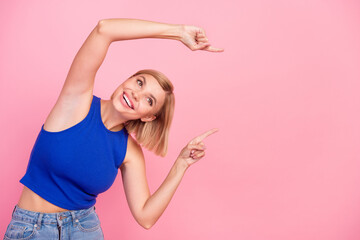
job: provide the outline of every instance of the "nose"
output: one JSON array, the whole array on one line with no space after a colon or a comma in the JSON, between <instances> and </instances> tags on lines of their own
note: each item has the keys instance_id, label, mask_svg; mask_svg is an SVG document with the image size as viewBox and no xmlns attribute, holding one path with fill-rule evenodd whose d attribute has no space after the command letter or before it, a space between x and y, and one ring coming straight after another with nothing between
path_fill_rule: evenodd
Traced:
<instances>
[{"instance_id":1,"label":"nose","mask_svg":"<svg viewBox=\"0 0 360 240\"><path fill-rule=\"evenodd\" d=\"M136 101L138 101L139 97L139 92L137 91L133 91L132 94L133 99Z\"/></svg>"}]
</instances>

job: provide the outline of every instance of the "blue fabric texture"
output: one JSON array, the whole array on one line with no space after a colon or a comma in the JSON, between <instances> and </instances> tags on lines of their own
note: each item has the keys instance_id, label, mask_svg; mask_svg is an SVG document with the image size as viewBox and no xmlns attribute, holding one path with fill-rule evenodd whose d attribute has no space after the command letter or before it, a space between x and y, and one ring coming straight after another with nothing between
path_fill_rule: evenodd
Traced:
<instances>
[{"instance_id":1,"label":"blue fabric texture","mask_svg":"<svg viewBox=\"0 0 360 240\"><path fill-rule=\"evenodd\" d=\"M20 239L46 240L59 239L65 239L88 240L94 239L99 240L104 239L104 237L100 222L94 206L90 208L86 209L72 211L68 211L56 213L44 213L29 211L21 208L16 205L13 212L11 220L7 228L3 240Z\"/></svg>"},{"instance_id":2,"label":"blue fabric texture","mask_svg":"<svg viewBox=\"0 0 360 240\"><path fill-rule=\"evenodd\" d=\"M125 128L120 131L114 132L107 129L103 123L101 117L101 111L100 98L93 96L93 98L90 109L86 117L79 123L69 128L59 132L47 132L42 126L32 150L26 172L20 182L46 200L55 205L68 210L78 210L88 208L95 205L96 197L101 193L107 190L113 183L118 173L118 169L122 163L126 154L128 134Z\"/></svg>"}]
</instances>

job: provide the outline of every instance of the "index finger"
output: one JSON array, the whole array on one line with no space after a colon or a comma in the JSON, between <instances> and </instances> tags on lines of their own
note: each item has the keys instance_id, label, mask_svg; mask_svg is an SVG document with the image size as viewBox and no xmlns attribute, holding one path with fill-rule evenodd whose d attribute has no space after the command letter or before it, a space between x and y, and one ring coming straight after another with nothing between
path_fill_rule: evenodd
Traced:
<instances>
[{"instance_id":1,"label":"index finger","mask_svg":"<svg viewBox=\"0 0 360 240\"><path fill-rule=\"evenodd\" d=\"M208 47L204 49L204 50L212 52L222 52L225 50L221 48L217 48L210 46L208 46Z\"/></svg>"},{"instance_id":2,"label":"index finger","mask_svg":"<svg viewBox=\"0 0 360 240\"><path fill-rule=\"evenodd\" d=\"M213 129L212 129L200 135L193 140L194 141L199 142L203 140L210 135L218 131L220 129L215 128Z\"/></svg>"}]
</instances>

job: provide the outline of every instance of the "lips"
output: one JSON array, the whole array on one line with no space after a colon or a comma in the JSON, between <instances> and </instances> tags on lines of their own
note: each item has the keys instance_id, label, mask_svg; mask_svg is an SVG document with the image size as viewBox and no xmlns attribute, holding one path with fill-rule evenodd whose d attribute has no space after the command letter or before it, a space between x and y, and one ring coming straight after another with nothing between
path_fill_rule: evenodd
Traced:
<instances>
[{"instance_id":1,"label":"lips","mask_svg":"<svg viewBox=\"0 0 360 240\"><path fill-rule=\"evenodd\" d=\"M134 110L134 106L129 96L124 92L122 96L123 96L124 101L126 105L127 106L132 109Z\"/></svg>"}]
</instances>

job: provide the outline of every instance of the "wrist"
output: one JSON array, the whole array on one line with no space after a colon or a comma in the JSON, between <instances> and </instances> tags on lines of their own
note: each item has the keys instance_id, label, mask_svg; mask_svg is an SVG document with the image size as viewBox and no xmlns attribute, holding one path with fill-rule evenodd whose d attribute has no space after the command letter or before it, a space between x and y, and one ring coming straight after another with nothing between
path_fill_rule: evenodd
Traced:
<instances>
[{"instance_id":1,"label":"wrist","mask_svg":"<svg viewBox=\"0 0 360 240\"><path fill-rule=\"evenodd\" d=\"M174 165L177 170L181 172L185 172L189 167L189 165L185 160L185 159L180 158L182 157L178 157L175 162Z\"/></svg>"},{"instance_id":2,"label":"wrist","mask_svg":"<svg viewBox=\"0 0 360 240\"><path fill-rule=\"evenodd\" d=\"M160 36L157 37L162 38L177 40L181 41L181 40L183 36L184 29L184 25L180 24L168 24L169 28Z\"/></svg>"}]
</instances>

